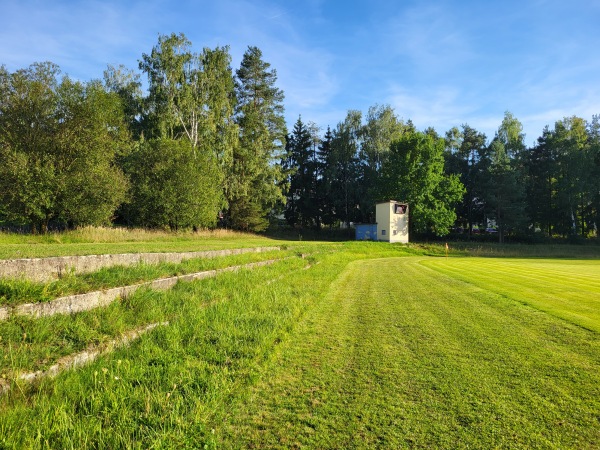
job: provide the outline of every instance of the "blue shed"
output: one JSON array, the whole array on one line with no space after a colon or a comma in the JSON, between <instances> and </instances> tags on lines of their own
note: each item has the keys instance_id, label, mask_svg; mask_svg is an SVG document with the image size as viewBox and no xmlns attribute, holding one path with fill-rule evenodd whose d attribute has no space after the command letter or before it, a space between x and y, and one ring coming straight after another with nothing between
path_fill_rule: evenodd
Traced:
<instances>
[{"instance_id":1,"label":"blue shed","mask_svg":"<svg viewBox=\"0 0 600 450\"><path fill-rule=\"evenodd\" d=\"M372 240L377 241L377 224L355 224L355 240Z\"/></svg>"}]
</instances>

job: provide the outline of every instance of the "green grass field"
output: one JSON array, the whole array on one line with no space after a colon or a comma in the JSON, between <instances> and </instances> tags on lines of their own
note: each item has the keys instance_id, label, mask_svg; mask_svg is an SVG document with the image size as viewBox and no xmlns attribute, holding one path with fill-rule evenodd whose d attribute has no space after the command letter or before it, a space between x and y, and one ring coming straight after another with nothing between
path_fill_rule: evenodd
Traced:
<instances>
[{"instance_id":1,"label":"green grass field","mask_svg":"<svg viewBox=\"0 0 600 450\"><path fill-rule=\"evenodd\" d=\"M254 387L248 401L240 406L223 429L223 440L234 447L277 448L597 448L600 443L600 343L598 333L526 305L524 298L497 293L495 283L471 283L468 276L457 278L428 269L429 265L465 269L479 265L479 260L395 258L353 262L334 284L325 301L309 313L295 336L278 353L265 377ZM600 289L597 284L589 302L600 308ZM598 323L597 316L590 316L583 323ZM539 294L536 305L543 304L543 294ZM538 286L538 280L531 281L528 287Z\"/></svg>"},{"instance_id":2,"label":"green grass field","mask_svg":"<svg viewBox=\"0 0 600 450\"><path fill-rule=\"evenodd\" d=\"M378 243L347 243L334 245L306 244L276 264L177 286L168 292L141 291L106 308L70 316L39 319L15 318L0 324L0 374L9 381L15 372L42 369L62 356L106 341L140 325L167 320L170 325L149 332L136 341L88 365L35 383L10 381L12 390L0 397L0 448L529 448L600 449L600 263L593 258L569 259L538 258L444 257L441 247L401 246Z\"/></svg>"}]
</instances>

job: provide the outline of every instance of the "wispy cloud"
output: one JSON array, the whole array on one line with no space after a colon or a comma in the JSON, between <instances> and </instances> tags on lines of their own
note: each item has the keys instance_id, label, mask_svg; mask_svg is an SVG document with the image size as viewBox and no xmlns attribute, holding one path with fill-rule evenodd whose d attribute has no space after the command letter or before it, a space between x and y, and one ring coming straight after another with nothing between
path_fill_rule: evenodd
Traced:
<instances>
[{"instance_id":1,"label":"wispy cloud","mask_svg":"<svg viewBox=\"0 0 600 450\"><path fill-rule=\"evenodd\" d=\"M390 103L405 120L412 119L419 128L434 126L440 133L466 122L492 137L507 109L523 122L528 142L534 142L545 126L573 113L587 119L600 112L600 86L597 81L600 70L600 35L597 31L600 7L596 1L576 0L567 3L556 0L485 2L470 0L449 0L426 2L383 2L312 0L296 4L281 0L225 0L217 2L182 0L176 4L163 0L105 1L59 0L3 0L0 5L0 62L13 71L37 61L52 60L73 77L84 80L101 77L106 64L122 64L135 69L142 54L150 52L160 34L184 32L198 52L205 46L229 45L234 69L238 67L247 45L256 45L278 74L278 86L285 91L286 118L291 125L298 117L334 127L351 108L366 111L370 105Z\"/></svg>"},{"instance_id":2,"label":"wispy cloud","mask_svg":"<svg viewBox=\"0 0 600 450\"><path fill-rule=\"evenodd\" d=\"M390 60L402 61L403 70L421 78L429 79L441 76L449 76L458 67L465 65L474 58L475 54L470 42L465 33L465 27L455 16L453 10L440 3L433 3L421 4L400 11L397 15L390 18L381 26L380 45L384 47L386 56Z\"/></svg>"},{"instance_id":3,"label":"wispy cloud","mask_svg":"<svg viewBox=\"0 0 600 450\"><path fill-rule=\"evenodd\" d=\"M13 69L26 66L33 62L49 60L57 63L66 71L76 78L88 79L102 76L102 68L108 63L124 63L131 65L137 61L149 36L156 37L156 32L147 32L155 21L151 18L154 7L152 2L122 4L111 2L42 2L20 1L16 2L8 0L3 7L5 14L5 23L0 32L0 40L7 43L2 54L3 62Z\"/></svg>"},{"instance_id":4,"label":"wispy cloud","mask_svg":"<svg viewBox=\"0 0 600 450\"><path fill-rule=\"evenodd\" d=\"M317 111L330 103L339 90L339 82L334 73L334 59L330 51L307 40L303 27L307 26L307 22L320 20L318 11L319 3L313 2L312 8L315 12L315 17L305 14L303 6L276 5L269 2L255 2L235 1L233 6L219 8L216 15L219 28L227 28L232 51L235 56L234 64L238 65L242 55L248 45L256 45L262 50L264 58L278 73L278 85L285 93L286 115L290 125L301 114L308 120L317 115Z\"/></svg>"},{"instance_id":5,"label":"wispy cloud","mask_svg":"<svg viewBox=\"0 0 600 450\"><path fill-rule=\"evenodd\" d=\"M466 123L476 115L478 107L475 103L466 99L463 92L454 87L442 86L434 87L430 89L413 92L401 86L393 85L389 91L388 103L394 108L397 114L405 120L410 119L420 129L432 126L441 134L453 127Z\"/></svg>"}]
</instances>

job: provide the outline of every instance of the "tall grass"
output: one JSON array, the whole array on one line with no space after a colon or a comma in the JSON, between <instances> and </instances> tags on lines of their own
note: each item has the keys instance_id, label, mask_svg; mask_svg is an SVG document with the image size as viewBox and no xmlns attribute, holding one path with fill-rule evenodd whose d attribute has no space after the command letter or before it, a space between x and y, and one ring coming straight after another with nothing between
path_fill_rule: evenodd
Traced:
<instances>
[{"instance_id":1,"label":"tall grass","mask_svg":"<svg viewBox=\"0 0 600 450\"><path fill-rule=\"evenodd\" d=\"M213 239L238 239L257 238L255 234L223 229L192 231L182 231L172 232L168 231L138 228L108 227L96 227L88 226L73 230L34 235L5 232L0 233L0 244L58 244L87 243L103 243L149 241Z\"/></svg>"},{"instance_id":2,"label":"tall grass","mask_svg":"<svg viewBox=\"0 0 600 450\"><path fill-rule=\"evenodd\" d=\"M140 263L133 266L115 266L104 268L92 273L76 274L71 273L55 281L40 283L18 279L0 279L0 305L16 305L24 303L34 303L48 301L62 296L82 293L150 281L155 279L192 273L261 261L289 257L298 251L286 250L255 253L250 253L206 259L200 258L189 259L180 263L168 263L152 264Z\"/></svg>"},{"instance_id":3,"label":"tall grass","mask_svg":"<svg viewBox=\"0 0 600 450\"><path fill-rule=\"evenodd\" d=\"M450 242L451 251L451 255L485 257L536 258L566 258L579 259L583 258L594 259L600 258L600 246L596 245L543 244L506 244L455 242ZM444 244L439 244L440 247Z\"/></svg>"},{"instance_id":4,"label":"tall grass","mask_svg":"<svg viewBox=\"0 0 600 450\"><path fill-rule=\"evenodd\" d=\"M206 425L216 413L225 414L229 404L259 375L262 364L295 327L308 307L319 299L341 268L320 263L307 270L301 270L307 263L301 258L293 258L275 265L237 274L228 274L198 283L180 284L171 293L152 293L152 298L136 294L129 305L119 305L109 309L118 311L117 317L129 317L130 324L154 321L157 316L168 318L171 325L144 335L128 349L117 350L113 355L101 358L89 366L60 375L56 380L43 380L37 385L24 385L12 390L0 405L0 444L17 448L38 447L68 448L181 447L200 448L212 439L212 426ZM52 322L57 336L70 325L66 322ZM97 316L85 313L91 322ZM267 286L267 280L275 280Z\"/></svg>"},{"instance_id":5,"label":"tall grass","mask_svg":"<svg viewBox=\"0 0 600 450\"><path fill-rule=\"evenodd\" d=\"M274 245L273 240L263 236L226 230L217 230L193 232L170 232L138 229L89 227L70 231L37 235L30 235L11 233L0 233L0 259L7 259L75 255L152 252L185 251L193 251L232 248L253 247Z\"/></svg>"}]
</instances>

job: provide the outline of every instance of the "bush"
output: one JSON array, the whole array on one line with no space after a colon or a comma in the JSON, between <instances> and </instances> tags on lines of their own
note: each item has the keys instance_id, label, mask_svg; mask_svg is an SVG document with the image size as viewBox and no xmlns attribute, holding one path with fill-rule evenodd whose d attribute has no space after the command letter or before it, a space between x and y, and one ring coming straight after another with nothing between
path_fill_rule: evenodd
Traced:
<instances>
[{"instance_id":1,"label":"bush","mask_svg":"<svg viewBox=\"0 0 600 450\"><path fill-rule=\"evenodd\" d=\"M130 202L124 206L124 214L128 222L142 227L161 228L168 227L173 230L195 227L215 227L218 212L223 202L221 186L222 175L212 154L198 152L192 148L188 141L161 139L141 143L138 147L125 161L125 169L131 180L132 189Z\"/></svg>"}]
</instances>

